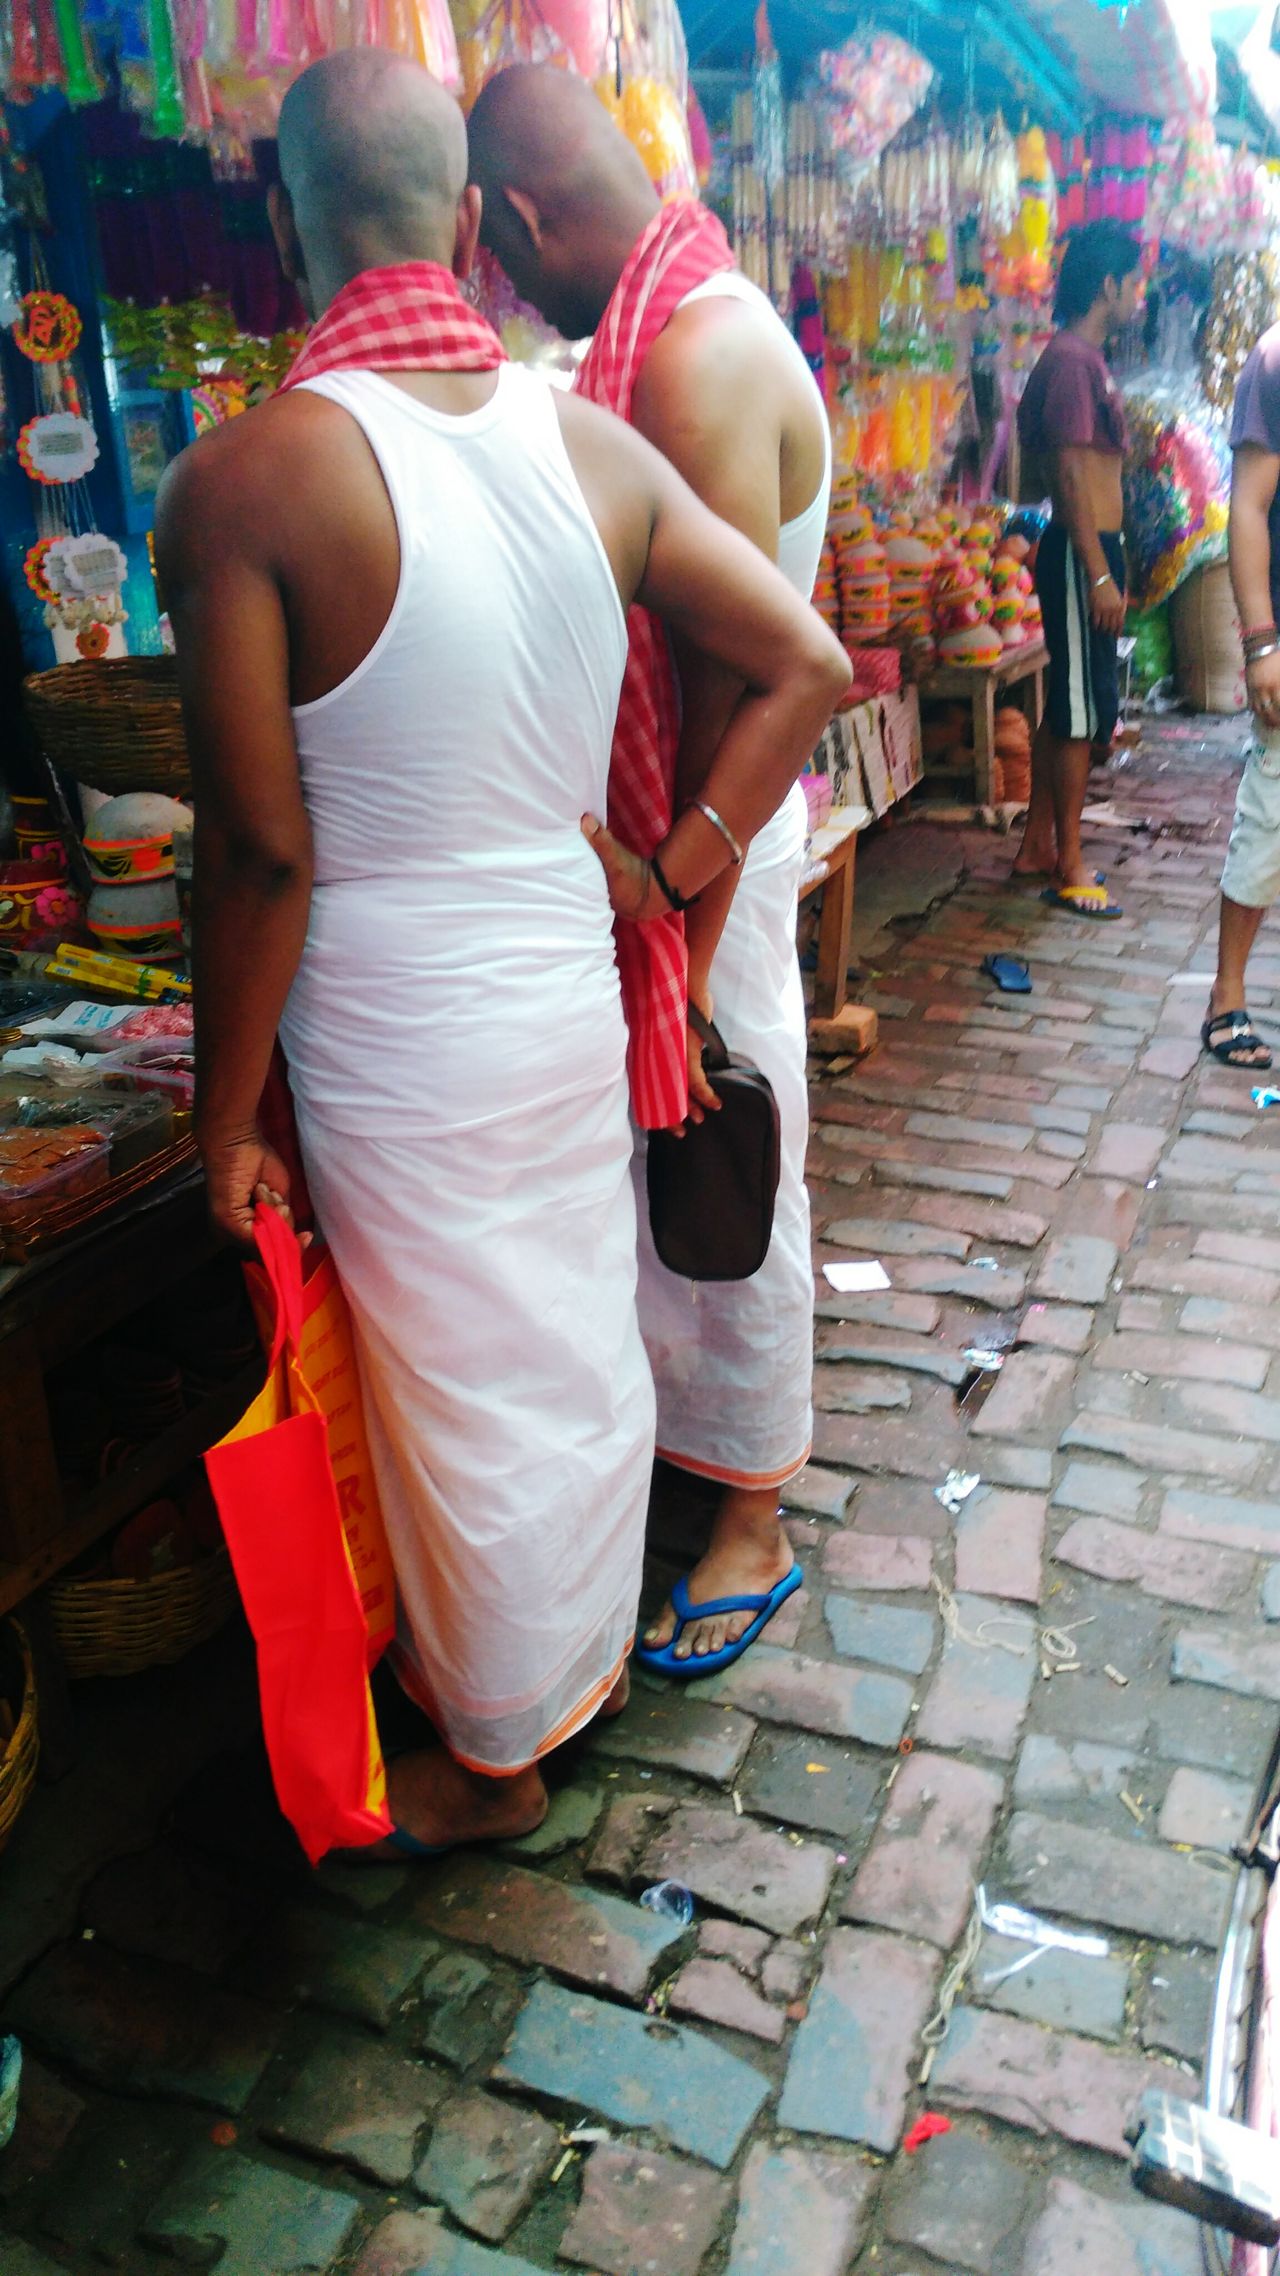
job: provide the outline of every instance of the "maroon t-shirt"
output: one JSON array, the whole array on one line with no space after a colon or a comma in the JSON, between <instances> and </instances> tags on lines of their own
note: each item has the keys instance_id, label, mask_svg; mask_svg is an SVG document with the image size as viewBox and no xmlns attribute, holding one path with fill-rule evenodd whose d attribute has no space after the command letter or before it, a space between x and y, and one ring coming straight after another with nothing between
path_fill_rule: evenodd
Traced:
<instances>
[{"instance_id":1,"label":"maroon t-shirt","mask_svg":"<svg viewBox=\"0 0 1280 2276\"><path fill-rule=\"evenodd\" d=\"M1235 397L1230 440L1232 449L1251 444L1271 454L1280 454L1280 323L1264 334L1249 357L1240 376ZM1271 546L1271 588L1273 613L1280 622L1280 486L1268 514Z\"/></svg>"},{"instance_id":2,"label":"maroon t-shirt","mask_svg":"<svg viewBox=\"0 0 1280 2276\"><path fill-rule=\"evenodd\" d=\"M1019 409L1019 434L1025 452L1039 459L1064 448L1083 447L1122 456L1128 441L1120 390L1100 349L1065 328L1054 335L1031 373Z\"/></svg>"}]
</instances>

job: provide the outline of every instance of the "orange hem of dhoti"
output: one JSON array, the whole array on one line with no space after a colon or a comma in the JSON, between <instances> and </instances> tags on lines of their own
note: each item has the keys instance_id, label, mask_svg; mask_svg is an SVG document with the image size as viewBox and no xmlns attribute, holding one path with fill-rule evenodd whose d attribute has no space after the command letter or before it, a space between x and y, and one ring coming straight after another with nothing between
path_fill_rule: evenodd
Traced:
<instances>
[{"instance_id":1,"label":"orange hem of dhoti","mask_svg":"<svg viewBox=\"0 0 1280 2276\"><path fill-rule=\"evenodd\" d=\"M779 1488L799 1474L809 1460L812 1449L811 1441L800 1457L770 1473L751 1473L732 1470L679 1454L660 1445L656 1449L657 1457L674 1467L708 1480L745 1490L767 1490Z\"/></svg>"},{"instance_id":2,"label":"orange hem of dhoti","mask_svg":"<svg viewBox=\"0 0 1280 2276\"><path fill-rule=\"evenodd\" d=\"M502 1778L518 1776L568 1740L603 1704L621 1677L633 1647L628 1644L609 1673L595 1684L574 1709L569 1712L540 1744L530 1760L514 1766L496 1766L467 1757L442 1739L453 1758L470 1771L487 1777ZM411 1701L434 1722L438 1722L438 1711L413 1667L393 1644L388 1656L397 1680Z\"/></svg>"}]
</instances>

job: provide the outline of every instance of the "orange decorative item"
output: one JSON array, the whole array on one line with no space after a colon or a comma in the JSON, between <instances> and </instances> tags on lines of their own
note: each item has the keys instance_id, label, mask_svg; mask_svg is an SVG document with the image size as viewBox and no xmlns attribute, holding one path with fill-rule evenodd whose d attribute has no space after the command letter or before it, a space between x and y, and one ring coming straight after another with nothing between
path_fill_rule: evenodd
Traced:
<instances>
[{"instance_id":1,"label":"orange decorative item","mask_svg":"<svg viewBox=\"0 0 1280 2276\"><path fill-rule=\"evenodd\" d=\"M13 341L24 356L35 363L52 363L64 360L74 353L82 335L82 321L77 310L63 294L37 289L25 295L20 303L22 314L12 328Z\"/></svg>"},{"instance_id":2,"label":"orange decorative item","mask_svg":"<svg viewBox=\"0 0 1280 2276\"><path fill-rule=\"evenodd\" d=\"M96 621L84 627L77 635L76 646L81 656L88 660L97 660L105 655L109 643L110 635L108 627Z\"/></svg>"},{"instance_id":3,"label":"orange decorative item","mask_svg":"<svg viewBox=\"0 0 1280 2276\"><path fill-rule=\"evenodd\" d=\"M57 596L45 573L45 564L53 539L46 536L35 541L26 554L23 566L24 578L29 588L36 597L46 603L55 601Z\"/></svg>"}]
</instances>

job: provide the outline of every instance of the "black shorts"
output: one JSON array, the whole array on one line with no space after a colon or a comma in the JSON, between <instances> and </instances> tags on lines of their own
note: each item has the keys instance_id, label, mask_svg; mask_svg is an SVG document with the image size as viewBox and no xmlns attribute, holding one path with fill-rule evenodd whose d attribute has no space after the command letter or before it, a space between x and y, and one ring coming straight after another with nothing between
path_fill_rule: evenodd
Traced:
<instances>
[{"instance_id":1,"label":"black shorts","mask_svg":"<svg viewBox=\"0 0 1280 2276\"><path fill-rule=\"evenodd\" d=\"M1119 715L1117 636L1097 630L1090 615L1093 579L1073 546L1065 526L1051 522L1039 545L1035 574L1049 656L1046 716L1051 732L1063 739L1110 745ZM1126 570L1123 542L1119 533L1100 533L1099 541L1121 593L1125 590Z\"/></svg>"}]
</instances>

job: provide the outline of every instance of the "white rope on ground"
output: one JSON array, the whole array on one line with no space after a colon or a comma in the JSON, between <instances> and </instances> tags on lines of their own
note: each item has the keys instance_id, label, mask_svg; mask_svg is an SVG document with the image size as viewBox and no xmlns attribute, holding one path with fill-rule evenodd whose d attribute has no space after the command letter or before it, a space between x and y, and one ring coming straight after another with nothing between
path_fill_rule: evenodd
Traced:
<instances>
[{"instance_id":1,"label":"white rope on ground","mask_svg":"<svg viewBox=\"0 0 1280 2276\"><path fill-rule=\"evenodd\" d=\"M927 2052L917 2082L921 2088L927 2085L936 2055L949 2030L952 2010L980 1950L983 1936L983 1923L976 1891L974 1904L961 1945L943 1977L939 1988L937 2009L923 2027L920 2038Z\"/></svg>"},{"instance_id":2,"label":"white rope on ground","mask_svg":"<svg viewBox=\"0 0 1280 2276\"><path fill-rule=\"evenodd\" d=\"M1013 1614L991 1616L981 1622L976 1630L970 1630L963 1624L954 1593L934 1574L930 1583L938 1598L944 1627L949 1637L981 1650L999 1649L1019 1658L1030 1656L1037 1648L1041 1657L1056 1672L1076 1665L1079 1660L1079 1649L1074 1640L1075 1631L1091 1624L1094 1616L1066 1625L1048 1625L1036 1627L1035 1642L1015 1641L987 1632L998 1627L1015 1628L1020 1636L1025 1636L1022 1618Z\"/></svg>"}]
</instances>

